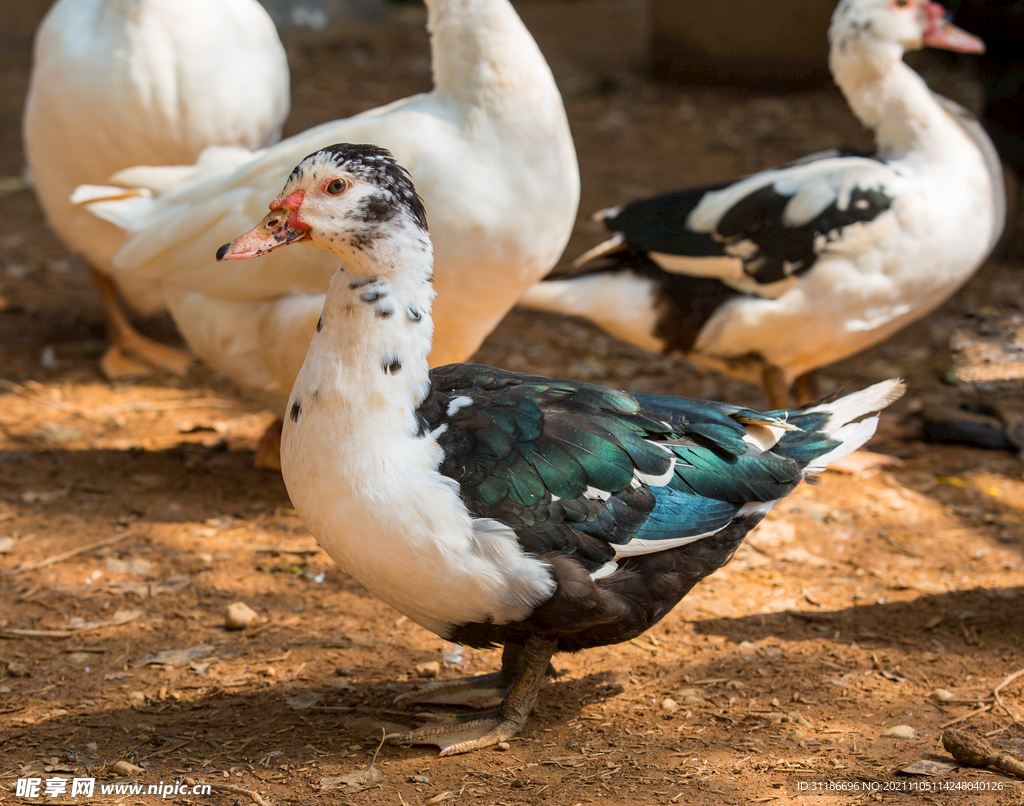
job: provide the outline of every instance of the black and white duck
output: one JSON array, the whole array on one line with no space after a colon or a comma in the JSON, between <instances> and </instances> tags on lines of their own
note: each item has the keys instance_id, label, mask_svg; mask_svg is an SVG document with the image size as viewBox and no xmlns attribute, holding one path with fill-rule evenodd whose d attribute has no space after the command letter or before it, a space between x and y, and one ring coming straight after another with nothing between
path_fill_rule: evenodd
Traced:
<instances>
[{"instance_id":1,"label":"black and white duck","mask_svg":"<svg viewBox=\"0 0 1024 806\"><path fill-rule=\"evenodd\" d=\"M765 414L721 403L623 392L584 383L525 375L467 363L428 369L432 340L433 261L425 211L408 173L381 147L343 144L319 150L298 164L264 221L217 252L220 259L249 259L300 241L328 251L342 264L331 280L321 318L289 399L282 443L282 472L294 505L325 551L364 586L413 621L446 639L476 647L505 646L498 674L441 684L406 699L428 701L498 688L504 697L498 710L466 722L429 727L390 736L392 743L435 743L446 756L486 747L515 735L526 721L553 653L618 643L639 635L666 615L696 583L728 562L748 531L805 478L860 447L876 430L877 412L902 394L903 382L892 380L815 407Z\"/></svg>"},{"instance_id":2,"label":"black and white duck","mask_svg":"<svg viewBox=\"0 0 1024 806\"><path fill-rule=\"evenodd\" d=\"M810 372L881 342L941 304L977 270L996 243L1004 225L1005 205L1002 174L997 154L983 129L963 108L931 92L919 75L901 60L905 51L926 46L978 53L985 47L979 39L947 23L941 5L925 0L842 0L834 13L830 33L830 67L854 114L876 134L877 152L873 155L831 150L730 183L680 191L633 202L596 214L614 235L578 259L579 272L536 284L520 302L529 308L584 317L617 336L648 350L683 353L693 360L752 383L761 383L774 407L787 407L794 389L800 404L816 398Z\"/></svg>"}]
</instances>

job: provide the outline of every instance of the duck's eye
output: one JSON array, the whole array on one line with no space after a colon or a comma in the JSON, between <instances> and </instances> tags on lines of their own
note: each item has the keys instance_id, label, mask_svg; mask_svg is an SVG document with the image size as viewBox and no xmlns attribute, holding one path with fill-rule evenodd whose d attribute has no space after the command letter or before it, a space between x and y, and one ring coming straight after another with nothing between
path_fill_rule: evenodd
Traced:
<instances>
[{"instance_id":1,"label":"duck's eye","mask_svg":"<svg viewBox=\"0 0 1024 806\"><path fill-rule=\"evenodd\" d=\"M340 195L347 189L348 183L343 179L335 178L326 185L325 190L329 195Z\"/></svg>"}]
</instances>

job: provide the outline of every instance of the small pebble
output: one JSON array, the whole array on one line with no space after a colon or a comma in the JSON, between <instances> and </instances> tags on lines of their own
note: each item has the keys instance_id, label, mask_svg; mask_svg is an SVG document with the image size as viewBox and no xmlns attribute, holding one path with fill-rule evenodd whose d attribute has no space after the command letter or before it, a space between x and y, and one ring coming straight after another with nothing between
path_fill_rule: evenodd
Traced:
<instances>
[{"instance_id":1,"label":"small pebble","mask_svg":"<svg viewBox=\"0 0 1024 806\"><path fill-rule=\"evenodd\" d=\"M890 728L883 732L882 736L886 737L909 740L917 739L917 732L913 727L906 725L899 725Z\"/></svg>"},{"instance_id":2,"label":"small pebble","mask_svg":"<svg viewBox=\"0 0 1024 806\"><path fill-rule=\"evenodd\" d=\"M242 602L236 602L229 605L226 610L225 621L225 625L228 630L242 630L252 625L258 618L258 614L246 604Z\"/></svg>"},{"instance_id":3,"label":"small pebble","mask_svg":"<svg viewBox=\"0 0 1024 806\"><path fill-rule=\"evenodd\" d=\"M696 688L681 688L678 693L681 699L685 702L703 702L706 698L703 690Z\"/></svg>"},{"instance_id":4,"label":"small pebble","mask_svg":"<svg viewBox=\"0 0 1024 806\"><path fill-rule=\"evenodd\" d=\"M426 678L435 678L439 676L440 672L440 663L437 661L432 661L430 662L422 663L415 665L415 673L417 677Z\"/></svg>"},{"instance_id":5,"label":"small pebble","mask_svg":"<svg viewBox=\"0 0 1024 806\"><path fill-rule=\"evenodd\" d=\"M937 688L930 693L932 697L938 700L946 702L956 699L956 696L951 692L945 689Z\"/></svg>"},{"instance_id":6,"label":"small pebble","mask_svg":"<svg viewBox=\"0 0 1024 806\"><path fill-rule=\"evenodd\" d=\"M661 709L667 712L671 713L677 711L679 707L678 703L674 699L670 698L666 698L662 700L660 705Z\"/></svg>"},{"instance_id":7,"label":"small pebble","mask_svg":"<svg viewBox=\"0 0 1024 806\"><path fill-rule=\"evenodd\" d=\"M120 760L113 765L111 769L115 774L123 776L134 776L142 774L144 772L143 768L126 761Z\"/></svg>"},{"instance_id":8,"label":"small pebble","mask_svg":"<svg viewBox=\"0 0 1024 806\"><path fill-rule=\"evenodd\" d=\"M53 370L59 369L60 365L57 359L55 348L51 345L46 345L41 351L39 357L39 363L43 368Z\"/></svg>"},{"instance_id":9,"label":"small pebble","mask_svg":"<svg viewBox=\"0 0 1024 806\"><path fill-rule=\"evenodd\" d=\"M146 700L146 695L140 691L133 691L128 694L128 700L133 706L145 704Z\"/></svg>"},{"instance_id":10,"label":"small pebble","mask_svg":"<svg viewBox=\"0 0 1024 806\"><path fill-rule=\"evenodd\" d=\"M407 779L408 782L418 784L429 784L429 778L424 775L410 775Z\"/></svg>"},{"instance_id":11,"label":"small pebble","mask_svg":"<svg viewBox=\"0 0 1024 806\"><path fill-rule=\"evenodd\" d=\"M330 684L330 687L335 690L355 690L349 678L343 677L339 677L332 680Z\"/></svg>"},{"instance_id":12,"label":"small pebble","mask_svg":"<svg viewBox=\"0 0 1024 806\"><path fill-rule=\"evenodd\" d=\"M31 676L31 671L26 665L16 661L7 662L6 670L7 676L18 678L26 678Z\"/></svg>"},{"instance_id":13,"label":"small pebble","mask_svg":"<svg viewBox=\"0 0 1024 806\"><path fill-rule=\"evenodd\" d=\"M500 742L496 745L496 749L500 751L507 751L511 749L511 745L507 742L503 741L504 742Z\"/></svg>"}]
</instances>

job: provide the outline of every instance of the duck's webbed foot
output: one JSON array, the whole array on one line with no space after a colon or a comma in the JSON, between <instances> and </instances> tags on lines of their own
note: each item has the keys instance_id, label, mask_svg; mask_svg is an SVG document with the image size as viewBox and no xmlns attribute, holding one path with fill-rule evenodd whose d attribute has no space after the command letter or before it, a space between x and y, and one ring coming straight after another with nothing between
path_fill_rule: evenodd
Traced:
<instances>
[{"instance_id":1,"label":"duck's webbed foot","mask_svg":"<svg viewBox=\"0 0 1024 806\"><path fill-rule=\"evenodd\" d=\"M284 424L283 419L277 417L267 428L259 440L254 457L254 466L259 469L276 471L281 472L281 456L280 449L282 433Z\"/></svg>"},{"instance_id":2,"label":"duck's webbed foot","mask_svg":"<svg viewBox=\"0 0 1024 806\"><path fill-rule=\"evenodd\" d=\"M475 709L494 708L500 704L506 694L511 683L503 671L483 675L433 682L415 691L405 693L395 698L394 707L405 711L410 705L419 704L462 706Z\"/></svg>"},{"instance_id":3,"label":"duck's webbed foot","mask_svg":"<svg viewBox=\"0 0 1024 806\"><path fill-rule=\"evenodd\" d=\"M415 691L405 693L395 698L394 705L400 710L406 710L412 705L420 704L469 707L476 710L497 708L521 673L525 651L523 645L509 644L503 648L501 671L477 676L437 681L424 685ZM554 671L549 667L548 672Z\"/></svg>"},{"instance_id":4,"label":"duck's webbed foot","mask_svg":"<svg viewBox=\"0 0 1024 806\"><path fill-rule=\"evenodd\" d=\"M459 718L401 733L390 734L386 738L392 745L431 744L440 748L442 757L469 752L495 745L518 734L524 725L536 701L551 658L557 647L557 640L544 637L529 636L524 647L506 647L501 673L460 681L474 686L485 679L484 686L493 687L502 683L506 675L512 677L497 711L465 720ZM432 699L420 699L417 695L425 694L429 698L435 693L444 696L452 691L439 691L445 684L439 684L407 696L403 701L436 702Z\"/></svg>"}]
</instances>

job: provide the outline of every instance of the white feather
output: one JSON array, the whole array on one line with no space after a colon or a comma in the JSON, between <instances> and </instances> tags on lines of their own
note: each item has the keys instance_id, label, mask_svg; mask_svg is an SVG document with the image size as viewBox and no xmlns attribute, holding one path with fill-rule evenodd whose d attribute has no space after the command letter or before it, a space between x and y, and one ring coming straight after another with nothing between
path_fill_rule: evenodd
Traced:
<instances>
[{"instance_id":1,"label":"white feather","mask_svg":"<svg viewBox=\"0 0 1024 806\"><path fill-rule=\"evenodd\" d=\"M452 417L460 410L473 404L472 398L465 396L459 396L454 398L450 401L446 412L448 417Z\"/></svg>"}]
</instances>

